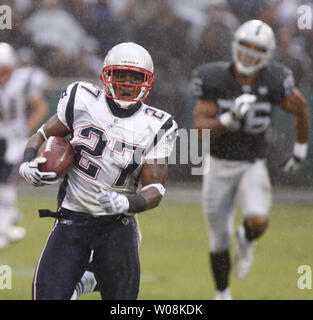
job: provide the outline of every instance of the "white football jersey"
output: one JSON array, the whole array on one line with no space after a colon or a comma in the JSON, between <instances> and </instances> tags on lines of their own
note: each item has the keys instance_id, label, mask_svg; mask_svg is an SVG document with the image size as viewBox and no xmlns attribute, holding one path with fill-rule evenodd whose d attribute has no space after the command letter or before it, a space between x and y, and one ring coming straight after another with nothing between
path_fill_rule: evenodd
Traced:
<instances>
[{"instance_id":1,"label":"white football jersey","mask_svg":"<svg viewBox=\"0 0 313 320\"><path fill-rule=\"evenodd\" d=\"M14 70L9 80L2 87L0 84L0 136L1 138L9 136L13 134L25 136L28 136L27 119L27 112L28 102L32 99L42 95L43 84L46 83L46 76L44 72L39 69L31 67L22 67Z\"/></svg>"},{"instance_id":2,"label":"white football jersey","mask_svg":"<svg viewBox=\"0 0 313 320\"><path fill-rule=\"evenodd\" d=\"M62 93L57 109L57 115L61 122L71 131L72 135L70 142L75 150L75 158L74 165L62 183L59 194L59 207L81 212L86 212L96 215L106 215L96 198L97 193L103 188L111 191L114 190L120 193L131 194L136 193L143 163L150 159L162 159L169 156L173 148L177 132L177 124L170 114L139 102L129 109L120 109L111 99L106 97L104 90L92 84L84 82L77 82L70 85Z\"/></svg>"},{"instance_id":3,"label":"white football jersey","mask_svg":"<svg viewBox=\"0 0 313 320\"><path fill-rule=\"evenodd\" d=\"M28 105L29 101L43 94L44 85L47 83L47 76L45 72L40 69L32 67L24 67L15 69L7 82L2 87L0 84L0 139L4 139L7 140L7 149L5 157L8 162L13 163L21 161L24 149L29 133L27 122Z\"/></svg>"}]
</instances>

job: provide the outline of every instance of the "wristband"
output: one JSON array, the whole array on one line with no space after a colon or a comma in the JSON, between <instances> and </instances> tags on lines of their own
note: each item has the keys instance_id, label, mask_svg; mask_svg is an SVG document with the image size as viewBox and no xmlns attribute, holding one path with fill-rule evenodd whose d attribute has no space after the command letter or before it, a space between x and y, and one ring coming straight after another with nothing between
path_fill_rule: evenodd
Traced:
<instances>
[{"instance_id":1,"label":"wristband","mask_svg":"<svg viewBox=\"0 0 313 320\"><path fill-rule=\"evenodd\" d=\"M136 213L141 212L146 210L146 208L147 204L145 199L142 195L138 194L136 195L126 195L127 198L129 203L129 208L127 211L130 213Z\"/></svg>"},{"instance_id":2,"label":"wristband","mask_svg":"<svg viewBox=\"0 0 313 320\"><path fill-rule=\"evenodd\" d=\"M155 187L163 197L164 195L166 190L162 184L158 183L159 184L150 184L145 186L140 190L143 191L150 188L151 187Z\"/></svg>"},{"instance_id":3,"label":"wristband","mask_svg":"<svg viewBox=\"0 0 313 320\"><path fill-rule=\"evenodd\" d=\"M47 139L47 137L45 133L43 127L44 127L44 123L37 131L37 133L40 133L43 137L46 141Z\"/></svg>"},{"instance_id":4,"label":"wristband","mask_svg":"<svg viewBox=\"0 0 313 320\"><path fill-rule=\"evenodd\" d=\"M307 155L308 145L307 143L303 143L295 142L293 149L293 155L297 157L302 160L302 159L306 158Z\"/></svg>"}]
</instances>

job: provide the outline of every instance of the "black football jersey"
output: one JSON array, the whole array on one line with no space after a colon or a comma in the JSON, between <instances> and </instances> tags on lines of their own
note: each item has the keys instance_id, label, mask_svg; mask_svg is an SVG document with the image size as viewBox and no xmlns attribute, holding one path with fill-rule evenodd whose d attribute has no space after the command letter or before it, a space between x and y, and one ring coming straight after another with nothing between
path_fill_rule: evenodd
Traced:
<instances>
[{"instance_id":1,"label":"black football jersey","mask_svg":"<svg viewBox=\"0 0 313 320\"><path fill-rule=\"evenodd\" d=\"M218 115L223 113L229 111L236 98L244 93L254 94L257 98L256 102L248 112L243 122L239 131L235 132L228 131L220 136L211 139L210 154L216 157L229 160L251 160L265 157L265 133L271 123L271 117L273 106L281 103L286 96L290 95L294 87L294 80L292 72L284 66L278 63L271 63L263 67L252 84L248 86L239 84L236 80L233 71L233 64L225 62L216 62L207 64L197 67L192 74L192 88L194 96L198 98L212 100L216 102L218 106Z\"/></svg>"}]
</instances>

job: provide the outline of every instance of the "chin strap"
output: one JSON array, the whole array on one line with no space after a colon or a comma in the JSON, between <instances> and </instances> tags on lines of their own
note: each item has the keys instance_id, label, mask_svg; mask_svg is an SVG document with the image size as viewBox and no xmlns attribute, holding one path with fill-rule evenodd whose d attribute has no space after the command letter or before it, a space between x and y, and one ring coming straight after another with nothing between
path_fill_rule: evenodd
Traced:
<instances>
[{"instance_id":1,"label":"chin strap","mask_svg":"<svg viewBox=\"0 0 313 320\"><path fill-rule=\"evenodd\" d=\"M112 96L109 98L113 99L114 103L118 105L121 109L129 109L132 105L136 103L137 102L131 101L126 101L120 100L115 97L114 90L112 94L112 92L110 86L109 88L109 94Z\"/></svg>"},{"instance_id":2,"label":"chin strap","mask_svg":"<svg viewBox=\"0 0 313 320\"><path fill-rule=\"evenodd\" d=\"M119 100L118 99L114 99L114 101L120 108L124 109L128 109L133 105L137 102L135 102L131 101L131 102Z\"/></svg>"}]
</instances>

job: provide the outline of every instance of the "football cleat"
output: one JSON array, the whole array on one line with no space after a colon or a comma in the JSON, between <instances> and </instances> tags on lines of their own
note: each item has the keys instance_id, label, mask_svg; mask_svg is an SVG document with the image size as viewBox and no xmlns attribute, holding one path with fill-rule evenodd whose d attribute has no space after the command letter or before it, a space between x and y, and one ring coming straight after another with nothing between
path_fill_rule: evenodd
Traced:
<instances>
[{"instance_id":1,"label":"football cleat","mask_svg":"<svg viewBox=\"0 0 313 320\"><path fill-rule=\"evenodd\" d=\"M253 251L255 243L255 241L249 241L246 239L244 227L242 226L241 226L237 229L235 237L236 239L234 264L234 268L236 276L240 279L245 279L248 274L251 268L251 267L253 260Z\"/></svg>"},{"instance_id":2,"label":"football cleat","mask_svg":"<svg viewBox=\"0 0 313 320\"><path fill-rule=\"evenodd\" d=\"M215 300L232 300L232 297L230 292L230 288L226 288L225 290L221 291L217 291L215 296Z\"/></svg>"}]
</instances>

